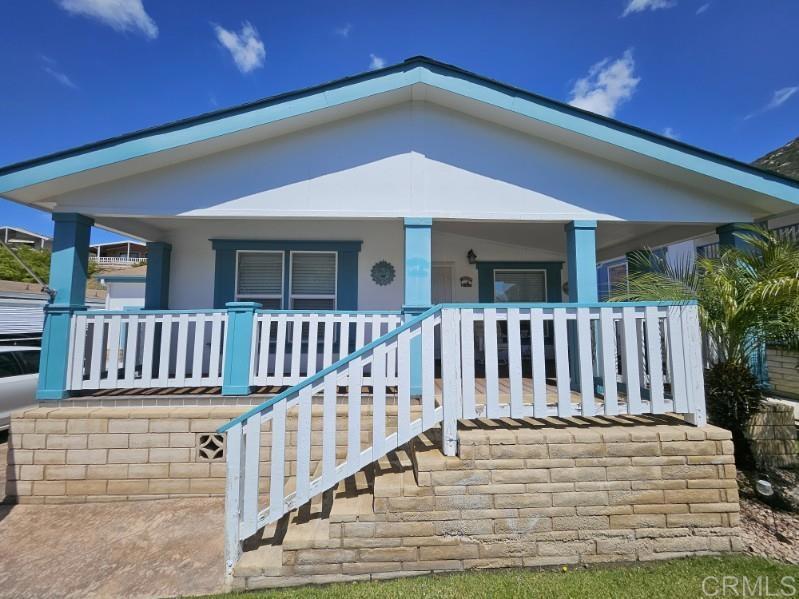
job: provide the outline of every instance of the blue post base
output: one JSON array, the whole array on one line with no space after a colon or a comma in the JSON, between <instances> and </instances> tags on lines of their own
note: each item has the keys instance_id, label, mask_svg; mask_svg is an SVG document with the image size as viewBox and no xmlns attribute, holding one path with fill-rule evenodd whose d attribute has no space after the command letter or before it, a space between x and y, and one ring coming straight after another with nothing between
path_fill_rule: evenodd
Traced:
<instances>
[{"instance_id":1,"label":"blue post base","mask_svg":"<svg viewBox=\"0 0 799 599\"><path fill-rule=\"evenodd\" d=\"M36 396L36 400L55 400L67 398L70 394L67 388L67 377L69 366L69 352L71 320L72 316L76 311L85 310L87 306L68 304L63 305L49 304L44 307L45 321L41 347L39 376Z\"/></svg>"},{"instance_id":2,"label":"blue post base","mask_svg":"<svg viewBox=\"0 0 799 599\"><path fill-rule=\"evenodd\" d=\"M255 312L262 305L254 302L229 302L225 304L228 311L228 317L226 339L226 350L223 368L223 379L222 394L226 396L234 396L249 395L251 391L250 383L252 338L255 322Z\"/></svg>"},{"instance_id":3,"label":"blue post base","mask_svg":"<svg viewBox=\"0 0 799 599\"><path fill-rule=\"evenodd\" d=\"M412 397L421 397L422 393L422 344L421 337L418 336L410 340L410 377L411 381L410 388L410 393ZM404 321L408 321L426 311L431 306L403 306Z\"/></svg>"}]
</instances>

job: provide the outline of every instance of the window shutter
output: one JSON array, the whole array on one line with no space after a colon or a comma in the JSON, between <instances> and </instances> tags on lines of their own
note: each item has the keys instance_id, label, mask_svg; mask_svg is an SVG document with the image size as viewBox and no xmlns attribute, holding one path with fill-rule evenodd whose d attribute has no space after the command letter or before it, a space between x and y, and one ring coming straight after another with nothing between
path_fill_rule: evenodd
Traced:
<instances>
[{"instance_id":1,"label":"window shutter","mask_svg":"<svg viewBox=\"0 0 799 599\"><path fill-rule=\"evenodd\" d=\"M283 252L241 252L238 256L238 282L237 295L242 296L280 296L282 289L283 265Z\"/></svg>"},{"instance_id":2,"label":"window shutter","mask_svg":"<svg viewBox=\"0 0 799 599\"><path fill-rule=\"evenodd\" d=\"M546 284L545 273L541 271L503 270L495 270L495 301L500 302L546 302Z\"/></svg>"},{"instance_id":3,"label":"window shutter","mask_svg":"<svg viewBox=\"0 0 799 599\"><path fill-rule=\"evenodd\" d=\"M295 252L292 256L292 266L291 291L292 295L309 296L335 296L336 290L336 253L317 253Z\"/></svg>"}]
</instances>

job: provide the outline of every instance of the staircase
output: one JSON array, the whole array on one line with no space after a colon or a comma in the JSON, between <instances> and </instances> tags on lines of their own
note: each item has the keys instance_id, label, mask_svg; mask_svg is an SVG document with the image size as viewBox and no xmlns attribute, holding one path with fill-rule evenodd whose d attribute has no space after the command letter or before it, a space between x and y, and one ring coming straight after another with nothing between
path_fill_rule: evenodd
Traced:
<instances>
[{"instance_id":1,"label":"staircase","mask_svg":"<svg viewBox=\"0 0 799 599\"><path fill-rule=\"evenodd\" d=\"M416 523L390 522L388 500L392 500L394 508L404 500L417 504L416 497L432 496L432 489L417 485L417 454L429 452L442 458L435 429L429 437L423 434L406 446L389 453L355 474L339 482L336 488L319 495L298 509L293 510L244 543L244 552L232 571L233 587L241 589L317 584L369 579L372 575L400 571L403 565L401 558L417 561L416 548L401 547L402 537L413 530Z\"/></svg>"},{"instance_id":2,"label":"staircase","mask_svg":"<svg viewBox=\"0 0 799 599\"><path fill-rule=\"evenodd\" d=\"M458 421L480 418L535 418L679 412L696 424L704 423L700 341L696 306L660 303L602 304L437 305L219 428L226 433L226 574L233 577L265 562L289 578L303 573L303 566L337 563L336 575L343 575L342 556L353 558L347 575L370 567L340 544L362 529L373 529L385 502L419 507L418 497L431 494L430 469L420 473L418 447L433 451L431 437L439 439L435 468L447 469L446 457L457 454ZM386 562L402 562L409 552L400 547L381 546L376 535L372 541L375 557L385 554ZM556 373L547 376L543 343L548 329L553 332ZM240 562L245 539L274 539ZM500 382L499 363L507 364L506 394ZM432 536L441 536L441 530L428 521L423 528ZM484 386L477 385L476 364L485 370ZM596 392L596 380L602 380L601 396ZM407 531L392 540L402 543ZM380 528L391 529L394 525L387 521ZM265 552L269 560L253 557ZM441 385L435 384L439 368Z\"/></svg>"}]
</instances>

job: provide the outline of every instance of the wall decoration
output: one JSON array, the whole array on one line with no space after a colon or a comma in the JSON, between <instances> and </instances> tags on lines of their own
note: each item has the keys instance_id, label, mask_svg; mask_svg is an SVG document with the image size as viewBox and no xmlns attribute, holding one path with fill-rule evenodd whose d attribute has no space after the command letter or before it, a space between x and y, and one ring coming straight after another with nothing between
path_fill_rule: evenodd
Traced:
<instances>
[{"instance_id":1,"label":"wall decoration","mask_svg":"<svg viewBox=\"0 0 799 599\"><path fill-rule=\"evenodd\" d=\"M471 288L473 285L473 278L470 276L464 276L460 277L460 286L463 288Z\"/></svg>"},{"instance_id":2,"label":"wall decoration","mask_svg":"<svg viewBox=\"0 0 799 599\"><path fill-rule=\"evenodd\" d=\"M371 278L378 286L385 286L391 284L395 277L395 269L393 265L385 260L381 260L373 265L371 271Z\"/></svg>"}]
</instances>

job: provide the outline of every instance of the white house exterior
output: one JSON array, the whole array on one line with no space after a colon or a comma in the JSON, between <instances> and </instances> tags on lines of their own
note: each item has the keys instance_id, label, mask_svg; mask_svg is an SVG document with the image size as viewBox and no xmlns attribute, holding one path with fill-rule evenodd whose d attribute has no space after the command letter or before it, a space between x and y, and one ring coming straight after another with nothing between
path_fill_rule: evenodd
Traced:
<instances>
[{"instance_id":1,"label":"white house exterior","mask_svg":"<svg viewBox=\"0 0 799 599\"><path fill-rule=\"evenodd\" d=\"M458 419L679 414L695 425L705 425L701 348L696 305L659 303L614 304L598 302L597 263L639 248L660 246L784 214L799 205L799 184L765 171L421 57L382 69L0 169L0 195L53 213L55 231L51 284L57 295L48 308L38 398L55 406L189 406L193 400L173 394L188 389L198 394L197 406L255 405L217 431L226 435L228 572L242 551L240 541L440 423L444 454L458 452ZM149 241L144 310L85 310L83 299L91 224ZM270 429L269 508L258 509L260 430L269 423ZM296 415L296 433L286 434L287 412ZM323 446L311 458L311 430ZM345 407L345 422L336 423L337 401ZM288 442L297 442L288 467Z\"/></svg>"}]
</instances>

